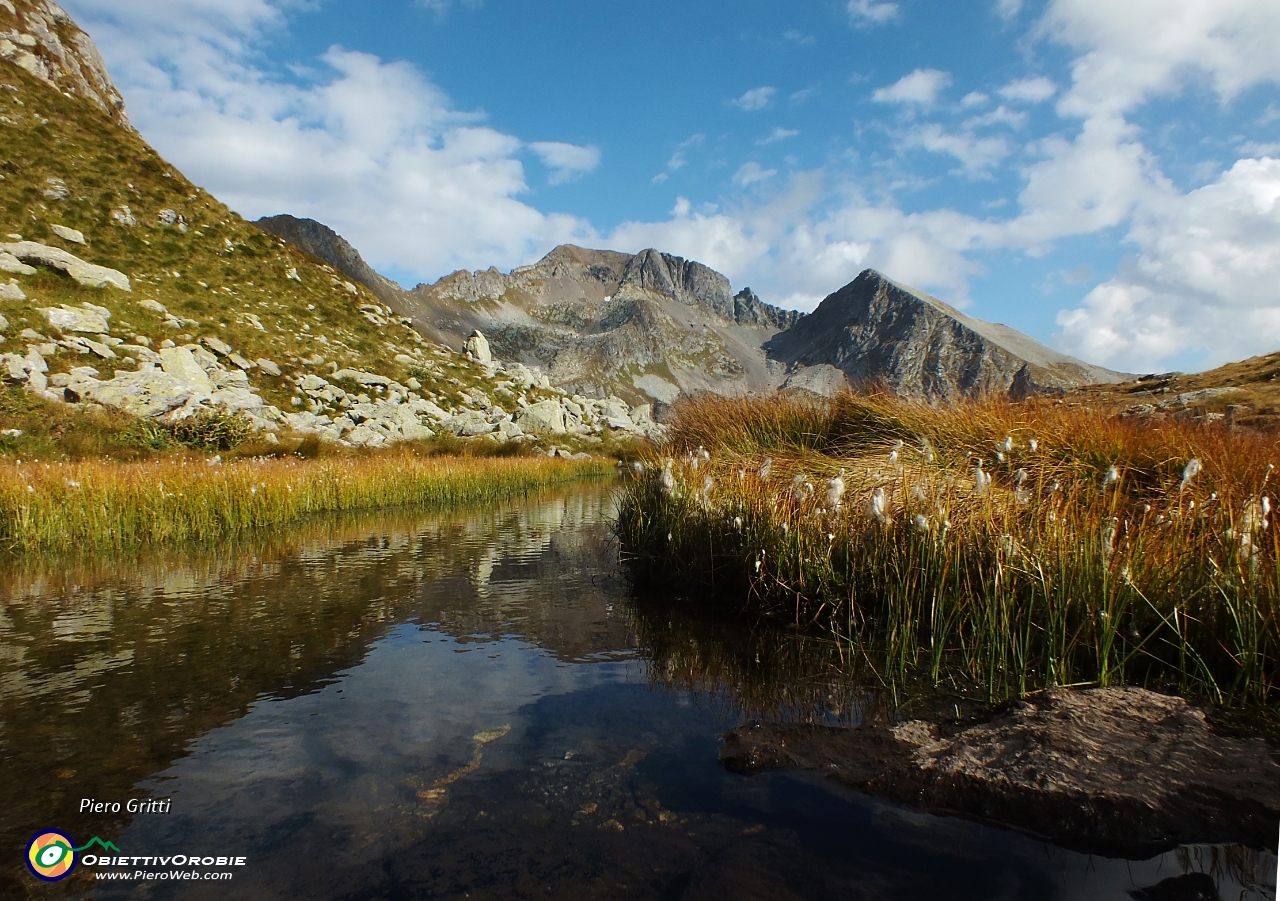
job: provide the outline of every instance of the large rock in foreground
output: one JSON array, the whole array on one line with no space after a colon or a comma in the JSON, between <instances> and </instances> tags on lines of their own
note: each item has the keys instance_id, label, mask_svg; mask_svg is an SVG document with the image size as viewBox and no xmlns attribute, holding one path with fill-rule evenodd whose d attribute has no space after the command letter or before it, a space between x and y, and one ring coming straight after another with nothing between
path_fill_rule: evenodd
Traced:
<instances>
[{"instance_id":1,"label":"large rock in foreground","mask_svg":"<svg viewBox=\"0 0 1280 901\"><path fill-rule=\"evenodd\" d=\"M1078 692L1053 690L1036 703L1021 703L991 722L951 733L923 722L841 729L821 726L768 725L740 727L728 734L720 755L729 769L742 773L796 766L822 769L839 781L919 807L977 817L1082 850L1146 854L1180 844L1239 842L1255 848L1274 847L1280 814L1280 754L1260 739L1237 739L1214 733L1204 711L1181 699L1134 688L1109 688Z\"/></svg>"},{"instance_id":2,"label":"large rock in foreground","mask_svg":"<svg viewBox=\"0 0 1280 901\"><path fill-rule=\"evenodd\" d=\"M894 282L870 268L845 287L825 298L816 310L764 344L770 357L792 366L831 365L842 371L852 384L882 383L896 394L951 400L986 394L1024 396L1048 390L1121 380L1128 377L1063 355L1006 326L970 318L937 299Z\"/></svg>"}]
</instances>

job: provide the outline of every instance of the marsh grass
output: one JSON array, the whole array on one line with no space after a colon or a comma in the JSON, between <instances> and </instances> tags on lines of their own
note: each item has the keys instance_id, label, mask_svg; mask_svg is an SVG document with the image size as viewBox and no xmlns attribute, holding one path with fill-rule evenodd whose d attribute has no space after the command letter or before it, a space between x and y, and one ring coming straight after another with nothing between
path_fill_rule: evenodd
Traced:
<instances>
[{"instance_id":1,"label":"marsh grass","mask_svg":"<svg viewBox=\"0 0 1280 901\"><path fill-rule=\"evenodd\" d=\"M299 523L317 515L382 508L412 507L430 509L502 501L575 480L609 475L613 471L605 461L560 461L543 457L460 457L425 455L406 448L374 454L336 456L239 459L214 466L204 457L172 456L146 462L120 463L97 461L46 463L0 463L0 545L20 553L123 548L144 544L232 540L265 529Z\"/></svg>"},{"instance_id":2,"label":"marsh grass","mask_svg":"<svg viewBox=\"0 0 1280 901\"><path fill-rule=\"evenodd\" d=\"M820 626L845 639L886 684L904 684L924 674L936 684L977 684L992 701L1024 696L1049 687L1132 683L1226 703L1275 702L1280 662L1278 531L1271 526L1267 487L1277 448L1272 437L1180 423L1153 428L1046 401L1015 405L997 400L941 409L884 396L847 394L827 404L784 399L703 399L680 407L668 444L657 450L625 492L616 528L636 579L681 585L724 603L752 606L801 628ZM843 503L833 509L828 490L842 469ZM1192 458L1204 466L1184 484L1184 470Z\"/></svg>"}]
</instances>

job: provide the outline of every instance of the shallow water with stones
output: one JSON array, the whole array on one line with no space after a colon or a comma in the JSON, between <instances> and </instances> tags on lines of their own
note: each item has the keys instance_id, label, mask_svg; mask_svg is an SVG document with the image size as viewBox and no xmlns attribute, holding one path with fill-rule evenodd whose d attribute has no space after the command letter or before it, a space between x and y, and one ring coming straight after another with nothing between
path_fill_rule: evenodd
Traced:
<instances>
[{"instance_id":1,"label":"shallow water with stones","mask_svg":"<svg viewBox=\"0 0 1280 901\"><path fill-rule=\"evenodd\" d=\"M1122 899L1173 878L1188 892L1209 884L1221 899L1274 899L1276 855L1230 846L1194 846L1139 861L1077 854L999 828L899 807L797 771L744 777L728 773L716 759L722 733L749 717L784 716L852 724L874 704L875 692L846 678L814 639L691 617L669 599L634 597L620 571L610 529L612 489L589 486L491 509L427 515L399 513L326 521L243 545L166 551L127 558L8 564L0 577L0 750L3 847L0 897L331 899L470 898L587 898ZM244 865L195 867L196 874L231 872L231 881L172 880L173 866L105 867L81 863L60 883L41 883L26 872L21 851L32 834L58 828L82 845L95 835L131 857L244 856ZM167 815L80 811L84 800L169 799Z\"/></svg>"}]
</instances>

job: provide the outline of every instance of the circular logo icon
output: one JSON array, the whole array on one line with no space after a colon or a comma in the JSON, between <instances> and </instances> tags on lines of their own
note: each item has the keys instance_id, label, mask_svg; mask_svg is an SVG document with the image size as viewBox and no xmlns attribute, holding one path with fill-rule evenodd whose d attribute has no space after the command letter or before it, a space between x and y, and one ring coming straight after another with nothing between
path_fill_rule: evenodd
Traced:
<instances>
[{"instance_id":1,"label":"circular logo icon","mask_svg":"<svg viewBox=\"0 0 1280 901\"><path fill-rule=\"evenodd\" d=\"M68 875L75 865L76 859L73 840L67 835L57 830L46 830L34 836L28 844L26 856L28 867L35 876L45 881L57 881Z\"/></svg>"}]
</instances>

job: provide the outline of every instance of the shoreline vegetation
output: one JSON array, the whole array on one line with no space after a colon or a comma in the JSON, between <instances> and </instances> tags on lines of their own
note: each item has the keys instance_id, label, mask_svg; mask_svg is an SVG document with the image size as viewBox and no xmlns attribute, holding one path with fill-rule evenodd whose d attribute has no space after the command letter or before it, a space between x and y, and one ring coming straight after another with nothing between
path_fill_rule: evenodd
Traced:
<instances>
[{"instance_id":1,"label":"shoreline vegetation","mask_svg":"<svg viewBox=\"0 0 1280 901\"><path fill-rule=\"evenodd\" d=\"M0 546L17 553L117 550L149 544L221 541L249 536L268 528L294 525L319 515L377 509L442 509L472 504L500 502L575 481L612 477L614 468L610 460L578 460L540 456L483 456L416 453L413 447L399 446L394 450L352 455L248 457L226 461L194 454L173 455L136 462L93 460L50 462L0 460Z\"/></svg>"},{"instance_id":2,"label":"shoreline vegetation","mask_svg":"<svg viewBox=\"0 0 1280 901\"><path fill-rule=\"evenodd\" d=\"M827 402L789 398L700 398L678 406L668 437L635 471L621 502L616 532L636 582L672 586L716 605L753 608L802 630L816 628L834 636L895 692L926 681L995 704L1057 688L1133 685L1235 707L1274 708L1280 697L1280 527L1274 529L1268 491L1279 449L1274 435L1171 420L1154 426L1043 398L1016 405L999 399L939 408L880 394L845 394Z\"/></svg>"}]
</instances>

